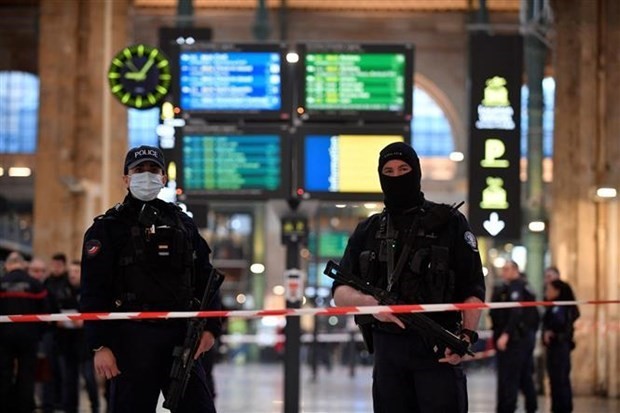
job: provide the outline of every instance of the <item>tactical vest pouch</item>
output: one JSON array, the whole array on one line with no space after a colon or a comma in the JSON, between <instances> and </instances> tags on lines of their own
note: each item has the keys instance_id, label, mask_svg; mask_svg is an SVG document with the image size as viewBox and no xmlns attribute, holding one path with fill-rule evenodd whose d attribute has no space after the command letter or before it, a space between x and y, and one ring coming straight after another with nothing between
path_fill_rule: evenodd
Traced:
<instances>
[{"instance_id":1,"label":"tactical vest pouch","mask_svg":"<svg viewBox=\"0 0 620 413\"><path fill-rule=\"evenodd\" d=\"M360 276L364 279L369 281L372 285L376 285L379 281L379 272L377 267L377 263L375 251L367 250L360 253L359 259L360 271Z\"/></svg>"},{"instance_id":2,"label":"tactical vest pouch","mask_svg":"<svg viewBox=\"0 0 620 413\"><path fill-rule=\"evenodd\" d=\"M449 248L438 246L431 246L431 254L430 267L426 274L426 283L429 294L428 303L444 303L452 301L455 285L454 273L449 269Z\"/></svg>"},{"instance_id":3,"label":"tactical vest pouch","mask_svg":"<svg viewBox=\"0 0 620 413\"><path fill-rule=\"evenodd\" d=\"M131 227L131 239L123 249L118 262L121 272L120 276L117 282L117 309L126 311L167 310L188 310L192 293L191 287L192 279L192 253L188 250L191 246L184 231L180 228L163 225L154 228L154 232L137 226Z\"/></svg>"}]
</instances>

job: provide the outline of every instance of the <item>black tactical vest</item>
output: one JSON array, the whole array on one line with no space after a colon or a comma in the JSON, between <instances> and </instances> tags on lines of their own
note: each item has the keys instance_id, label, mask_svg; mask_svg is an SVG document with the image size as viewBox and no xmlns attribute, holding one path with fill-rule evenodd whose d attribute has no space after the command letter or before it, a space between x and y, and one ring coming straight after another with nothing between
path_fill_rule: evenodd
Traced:
<instances>
[{"instance_id":1,"label":"black tactical vest","mask_svg":"<svg viewBox=\"0 0 620 413\"><path fill-rule=\"evenodd\" d=\"M421 209L415 212L404 229L401 224L397 233L387 214L383 212L379 219L379 227L374 237L367 237L365 249L360 255L360 264L361 276L367 279L374 285L395 292L403 302L424 304L443 303L451 303L454 297L455 275L450 267L450 240L444 229L453 213L453 208L447 205L437 204L426 201ZM390 280L390 267L396 268L400 259L405 260L401 270L396 272ZM411 244L406 257L402 258L406 243ZM392 265L387 264L392 259Z\"/></svg>"},{"instance_id":2,"label":"black tactical vest","mask_svg":"<svg viewBox=\"0 0 620 413\"><path fill-rule=\"evenodd\" d=\"M393 267L396 267L408 238L412 238L410 250L407 254L401 271L395 275L390 291L395 293L401 302L411 304L451 303L454 297L455 275L450 267L451 245L452 237L447 225L457 208L447 205L425 201L420 209L413 212L408 225L397 225L402 233L393 234L390 229L387 214L382 213L374 227L378 228L374 234L368 234L365 240L365 244L359 258L360 266L360 275L373 285L385 289L389 289L390 279L388 262L390 250L394 251ZM428 316L452 332L459 331L461 318L459 312L440 312L438 313L429 313ZM404 332L393 323L376 323L372 316L357 315L355 319L357 324L375 323L380 329L394 333Z\"/></svg>"},{"instance_id":3,"label":"black tactical vest","mask_svg":"<svg viewBox=\"0 0 620 413\"><path fill-rule=\"evenodd\" d=\"M190 309L193 292L193 250L190 235L179 217L174 205L161 203L155 207L147 203L137 216L130 206L122 205L107 212L106 216L121 220L128 228L128 235L120 251L118 266L119 270L115 282L115 306L120 311L180 311Z\"/></svg>"}]
</instances>

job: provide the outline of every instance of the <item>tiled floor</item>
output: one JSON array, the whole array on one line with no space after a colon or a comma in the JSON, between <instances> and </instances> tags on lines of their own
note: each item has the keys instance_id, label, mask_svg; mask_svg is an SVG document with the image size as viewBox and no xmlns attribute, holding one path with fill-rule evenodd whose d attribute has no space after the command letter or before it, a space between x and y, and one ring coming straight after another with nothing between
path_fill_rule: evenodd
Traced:
<instances>
[{"instance_id":1,"label":"tiled floor","mask_svg":"<svg viewBox=\"0 0 620 413\"><path fill-rule=\"evenodd\" d=\"M300 406L298 411L284 412L283 405L284 383L283 365L276 363L264 364L252 363L248 364L220 363L213 368L217 392L216 405L219 413L372 413L371 389L371 366L358 366L352 377L348 368L340 366L334 367L330 372L320 367L314 381L308 365L302 365L300 380ZM493 413L495 405L495 393L496 383L494 370L490 367L469 367L467 371L470 409L470 413ZM590 397L586 398L581 397L574 400L574 413L611 413L620 412L620 400ZM539 412L549 412L549 401L545 396L539 396ZM87 397L83 391L80 403L80 412L89 413ZM523 412L523 400L520 399L518 412ZM160 407L156 412L164 413L169 411Z\"/></svg>"},{"instance_id":2,"label":"tiled floor","mask_svg":"<svg viewBox=\"0 0 620 413\"><path fill-rule=\"evenodd\" d=\"M244 365L218 364L214 371L217 384L217 407L219 413L283 413L283 369L281 365L273 364L256 364ZM372 413L372 407L370 390L371 386L371 367L358 367L354 377L350 377L348 369L343 367L334 368L330 373L321 368L317 375L317 379L313 382L310 369L303 366L301 373L300 413ZM468 387L471 413L493 413L495 406L495 391L496 383L494 370L487 368L477 368L468 370ZM620 411L620 399L575 398L575 413L608 413ZM539 412L549 412L549 402L542 395L539 399ZM519 412L524 412L521 399Z\"/></svg>"}]
</instances>

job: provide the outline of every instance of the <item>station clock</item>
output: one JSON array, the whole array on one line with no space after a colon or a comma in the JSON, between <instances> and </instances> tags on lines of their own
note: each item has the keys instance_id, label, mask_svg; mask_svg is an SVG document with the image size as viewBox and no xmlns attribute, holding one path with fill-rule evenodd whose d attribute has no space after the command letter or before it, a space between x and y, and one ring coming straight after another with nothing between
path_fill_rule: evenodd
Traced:
<instances>
[{"instance_id":1,"label":"station clock","mask_svg":"<svg viewBox=\"0 0 620 413\"><path fill-rule=\"evenodd\" d=\"M169 92L171 83L170 62L163 52L155 47L143 44L138 44L124 48L114 56L108 70L108 79L111 92L123 105L138 109L148 109L155 106L164 99Z\"/></svg>"}]
</instances>

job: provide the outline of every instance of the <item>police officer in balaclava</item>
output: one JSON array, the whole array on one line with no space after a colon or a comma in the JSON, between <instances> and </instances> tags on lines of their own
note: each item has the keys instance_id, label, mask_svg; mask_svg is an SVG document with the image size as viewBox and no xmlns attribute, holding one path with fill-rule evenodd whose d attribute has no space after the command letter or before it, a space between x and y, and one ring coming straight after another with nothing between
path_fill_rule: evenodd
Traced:
<instances>
[{"instance_id":1,"label":"police officer in balaclava","mask_svg":"<svg viewBox=\"0 0 620 413\"><path fill-rule=\"evenodd\" d=\"M384 203L389 212L400 213L421 205L424 200L423 194L421 191L421 169L419 159L415 151L411 146L401 142L395 142L387 146L380 152L378 169L381 187L384 194Z\"/></svg>"},{"instance_id":2,"label":"police officer in balaclava","mask_svg":"<svg viewBox=\"0 0 620 413\"><path fill-rule=\"evenodd\" d=\"M464 216L454 207L427 201L421 190L421 172L420 161L414 149L406 143L395 141L380 151L378 163L379 178L384 197L385 210L360 222L351 236L340 263L342 273L357 276L374 286L388 291L404 304L427 304L445 302L483 302L485 294L485 285L476 240ZM464 373L460 365L461 357L426 332L405 325L393 312L378 312L369 317L356 317L369 351L374 350L373 391L374 413L447 412L468 412L467 393ZM473 343L477 338L476 329L480 315L480 310L467 310L462 312L429 313L428 317L466 342ZM333 293L335 303L340 306L378 306L378 301L372 296L362 293L346 283L334 282Z\"/></svg>"}]
</instances>

